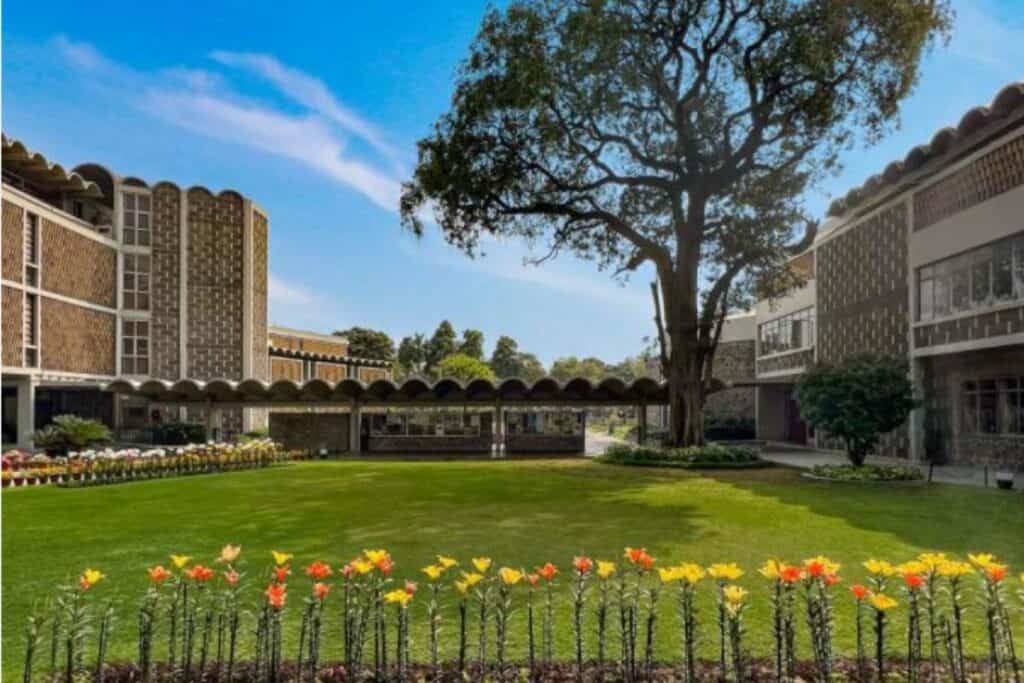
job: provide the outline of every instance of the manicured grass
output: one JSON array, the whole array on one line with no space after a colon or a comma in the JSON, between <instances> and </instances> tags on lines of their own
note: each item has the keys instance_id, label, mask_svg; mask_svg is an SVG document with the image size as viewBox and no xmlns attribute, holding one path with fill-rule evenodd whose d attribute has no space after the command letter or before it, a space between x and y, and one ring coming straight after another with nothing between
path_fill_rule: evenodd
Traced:
<instances>
[{"instance_id":1,"label":"manicured grass","mask_svg":"<svg viewBox=\"0 0 1024 683\"><path fill-rule=\"evenodd\" d=\"M3 680L17 680L23 654L23 626L33 607L53 594L52 588L88 566L101 569L109 577L95 588L95 598L116 600L118 613L112 657L119 660L133 655L136 607L146 584L145 567L166 561L169 553L185 553L209 563L225 542L241 543L250 576L247 594L254 602L262 589L254 575L265 570L272 548L295 553L291 617L309 584L299 567L318 557L338 566L363 548L386 547L397 561L396 578L424 579L419 570L440 551L466 561L473 555L492 555L497 565L531 567L551 559L567 573L574 553L619 560L625 545L645 545L661 565L689 559L696 562L737 561L748 571L741 583L753 591L754 604L748 614L748 642L757 654L769 653L767 584L755 571L768 556L797 560L822 552L843 563L844 582L837 592L837 637L840 650L852 648L852 611L846 585L865 579L859 563L870 556L902 561L928 549L958 555L983 550L995 553L1019 573L1024 566L1024 496L967 487L890 488L810 482L785 469L703 473L600 465L581 460L450 462L314 462L272 469L74 490L43 488L3 492ZM665 658L676 657L674 594L663 591L658 654ZM560 584L559 650L568 657L571 637L565 574ZM711 590L702 587L701 617L705 620L704 654L713 654ZM336 600L326 628L325 660L339 656ZM414 604L414 650L422 654L425 644L423 600ZM983 651L982 625L973 601L969 643L975 654ZM510 652L517 658L523 652L522 610L513 619ZM450 653L456 629L454 609L445 608L445 651ZM895 615L892 642L902 644L902 619ZM1017 635L1024 651L1024 623L1018 618Z\"/></svg>"}]
</instances>

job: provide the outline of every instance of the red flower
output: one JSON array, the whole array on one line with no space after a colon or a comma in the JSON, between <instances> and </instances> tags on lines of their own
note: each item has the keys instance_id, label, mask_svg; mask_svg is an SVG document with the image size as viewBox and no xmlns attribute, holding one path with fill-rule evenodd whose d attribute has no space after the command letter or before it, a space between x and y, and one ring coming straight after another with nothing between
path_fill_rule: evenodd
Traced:
<instances>
[{"instance_id":1,"label":"red flower","mask_svg":"<svg viewBox=\"0 0 1024 683\"><path fill-rule=\"evenodd\" d=\"M411 581L406 581L404 587L405 592L409 594L409 595L413 595L417 592L418 588L418 583Z\"/></svg>"},{"instance_id":2,"label":"red flower","mask_svg":"<svg viewBox=\"0 0 1024 683\"><path fill-rule=\"evenodd\" d=\"M528 582L532 586L536 586L540 578L539 574L535 573L529 573L526 577Z\"/></svg>"},{"instance_id":3,"label":"red flower","mask_svg":"<svg viewBox=\"0 0 1024 683\"><path fill-rule=\"evenodd\" d=\"M806 563L806 568L809 575L810 576L815 578L824 576L826 572L825 564L816 560L811 560Z\"/></svg>"},{"instance_id":4,"label":"red flower","mask_svg":"<svg viewBox=\"0 0 1024 683\"><path fill-rule=\"evenodd\" d=\"M914 591L923 586L925 582L922 576L911 573L903 574L903 579L905 584L910 590Z\"/></svg>"},{"instance_id":5,"label":"red flower","mask_svg":"<svg viewBox=\"0 0 1024 683\"><path fill-rule=\"evenodd\" d=\"M313 594L318 600L323 601L327 596L332 586L322 582L316 582L313 587Z\"/></svg>"},{"instance_id":6,"label":"red flower","mask_svg":"<svg viewBox=\"0 0 1024 683\"><path fill-rule=\"evenodd\" d=\"M841 580L839 576L835 574L826 574L824 578L825 585L828 587L840 582Z\"/></svg>"},{"instance_id":7,"label":"red flower","mask_svg":"<svg viewBox=\"0 0 1024 683\"><path fill-rule=\"evenodd\" d=\"M854 596L857 601L861 601L868 596L870 591L864 586L860 584L855 584L850 587L851 592Z\"/></svg>"},{"instance_id":8,"label":"red flower","mask_svg":"<svg viewBox=\"0 0 1024 683\"><path fill-rule=\"evenodd\" d=\"M1005 579L1007 573L1007 569L1005 565L995 564L990 564L985 570L987 577L993 582L998 583Z\"/></svg>"},{"instance_id":9,"label":"red flower","mask_svg":"<svg viewBox=\"0 0 1024 683\"><path fill-rule=\"evenodd\" d=\"M216 572L212 569L198 564L190 568L187 573L188 577L194 581L199 582L207 582L214 578Z\"/></svg>"},{"instance_id":10,"label":"red flower","mask_svg":"<svg viewBox=\"0 0 1024 683\"><path fill-rule=\"evenodd\" d=\"M162 566L155 566L147 570L148 575L152 583L161 584L167 580L170 576L170 572Z\"/></svg>"},{"instance_id":11,"label":"red flower","mask_svg":"<svg viewBox=\"0 0 1024 683\"><path fill-rule=\"evenodd\" d=\"M356 570L352 564L348 562L341 571L342 575L347 579L356 573Z\"/></svg>"},{"instance_id":12,"label":"red flower","mask_svg":"<svg viewBox=\"0 0 1024 683\"><path fill-rule=\"evenodd\" d=\"M282 566L278 566L273 569L274 577L274 582L281 584L286 583L287 579L291 572L289 566L286 565Z\"/></svg>"},{"instance_id":13,"label":"red flower","mask_svg":"<svg viewBox=\"0 0 1024 683\"><path fill-rule=\"evenodd\" d=\"M80 576L78 584L81 590L85 591L90 589L93 584L88 581L84 576Z\"/></svg>"},{"instance_id":14,"label":"red flower","mask_svg":"<svg viewBox=\"0 0 1024 683\"><path fill-rule=\"evenodd\" d=\"M278 610L282 609L285 604L287 596L287 590L285 585L280 583L271 583L264 593L267 598L269 604L273 609Z\"/></svg>"},{"instance_id":15,"label":"red flower","mask_svg":"<svg viewBox=\"0 0 1024 683\"><path fill-rule=\"evenodd\" d=\"M790 565L782 568L779 573L779 577L783 582L792 584L800 581L802 577L802 571L800 567Z\"/></svg>"},{"instance_id":16,"label":"red flower","mask_svg":"<svg viewBox=\"0 0 1024 683\"><path fill-rule=\"evenodd\" d=\"M628 547L626 550L625 555L630 562L635 565L640 564L641 560L647 553L646 548L634 548Z\"/></svg>"},{"instance_id":17,"label":"red flower","mask_svg":"<svg viewBox=\"0 0 1024 683\"><path fill-rule=\"evenodd\" d=\"M394 565L390 557L386 556L378 560L375 564L376 568L385 576L389 576L393 569Z\"/></svg>"},{"instance_id":18,"label":"red flower","mask_svg":"<svg viewBox=\"0 0 1024 683\"><path fill-rule=\"evenodd\" d=\"M317 560L305 568L305 573L312 579L319 582L328 577L333 573L329 565L318 560Z\"/></svg>"},{"instance_id":19,"label":"red flower","mask_svg":"<svg viewBox=\"0 0 1024 683\"><path fill-rule=\"evenodd\" d=\"M232 586L236 585L240 579L240 576L238 572L234 570L231 570L224 573L224 577L228 584Z\"/></svg>"},{"instance_id":20,"label":"red flower","mask_svg":"<svg viewBox=\"0 0 1024 683\"><path fill-rule=\"evenodd\" d=\"M582 575L587 573L593 568L593 562L588 556L576 556L573 561L573 565L577 572Z\"/></svg>"},{"instance_id":21,"label":"red flower","mask_svg":"<svg viewBox=\"0 0 1024 683\"><path fill-rule=\"evenodd\" d=\"M638 560L639 566L646 571L648 571L652 569L655 563L655 558L650 555L645 551L644 551Z\"/></svg>"},{"instance_id":22,"label":"red flower","mask_svg":"<svg viewBox=\"0 0 1024 683\"><path fill-rule=\"evenodd\" d=\"M546 562L543 566L538 568L537 570L540 576L550 583L559 572L558 568L550 562Z\"/></svg>"}]
</instances>

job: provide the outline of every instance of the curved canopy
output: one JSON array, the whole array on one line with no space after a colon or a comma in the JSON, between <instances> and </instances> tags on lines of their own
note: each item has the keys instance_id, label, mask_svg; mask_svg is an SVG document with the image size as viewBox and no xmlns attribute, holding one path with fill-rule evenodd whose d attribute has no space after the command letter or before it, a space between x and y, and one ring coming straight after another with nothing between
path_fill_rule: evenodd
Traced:
<instances>
[{"instance_id":1,"label":"curved canopy","mask_svg":"<svg viewBox=\"0 0 1024 683\"><path fill-rule=\"evenodd\" d=\"M368 384L350 378L334 383L319 378L301 382L284 379L271 383L256 379L237 381L219 379L206 382L186 379L173 382L153 379L142 381L121 378L107 384L105 390L118 394L138 397L161 403L226 404L259 406L348 404L356 400L363 406L416 405L426 406L494 403L547 405L562 404L593 405L609 404L666 403L668 399L668 385L646 377L628 383L612 376L595 383L585 378L573 378L564 383L547 376L532 383L516 378L495 382L478 378L465 383L450 377L431 383L416 377L399 383L388 380L377 380ZM712 389L717 392L728 386L715 379Z\"/></svg>"}]
</instances>

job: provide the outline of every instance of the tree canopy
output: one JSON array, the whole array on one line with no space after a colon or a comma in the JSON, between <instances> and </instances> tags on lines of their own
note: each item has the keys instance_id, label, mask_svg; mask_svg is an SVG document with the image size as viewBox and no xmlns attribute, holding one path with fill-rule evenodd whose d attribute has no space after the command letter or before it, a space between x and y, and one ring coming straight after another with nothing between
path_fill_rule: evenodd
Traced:
<instances>
[{"instance_id":1,"label":"tree canopy","mask_svg":"<svg viewBox=\"0 0 1024 683\"><path fill-rule=\"evenodd\" d=\"M458 73L451 109L440 117L432 133L419 143L419 163L400 200L404 225L421 235L423 210L430 206L447 242L476 257L488 237L518 237L546 247L542 260L568 250L624 275L648 263L657 275L654 297L661 362L670 385L673 442L694 443L703 440L702 406L713 379L714 353L725 314L753 296L756 283L787 289L799 280L784 263L811 243L817 226L804 211L802 196L838 167L839 152L856 142L872 142L894 126L899 105L914 85L922 53L950 28L949 0L517 0L502 9L490 9Z\"/></svg>"},{"instance_id":2,"label":"tree canopy","mask_svg":"<svg viewBox=\"0 0 1024 683\"><path fill-rule=\"evenodd\" d=\"M443 359L438 366L438 377L450 377L465 382L475 379L485 379L493 381L498 379L488 364L477 358L460 353L456 353Z\"/></svg>"},{"instance_id":3,"label":"tree canopy","mask_svg":"<svg viewBox=\"0 0 1024 683\"><path fill-rule=\"evenodd\" d=\"M383 331L355 326L344 330L335 331L334 335L343 336L348 340L348 353L353 356L364 358L392 361L395 356L395 344L389 335Z\"/></svg>"}]
</instances>

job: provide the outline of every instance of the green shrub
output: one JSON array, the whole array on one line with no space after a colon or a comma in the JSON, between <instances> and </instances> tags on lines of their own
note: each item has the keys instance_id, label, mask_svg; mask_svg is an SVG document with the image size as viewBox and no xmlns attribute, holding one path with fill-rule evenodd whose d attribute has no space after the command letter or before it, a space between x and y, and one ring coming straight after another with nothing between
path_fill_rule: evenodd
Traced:
<instances>
[{"instance_id":1,"label":"green shrub","mask_svg":"<svg viewBox=\"0 0 1024 683\"><path fill-rule=\"evenodd\" d=\"M843 464L845 465L818 465L812 468L811 474L818 477L850 482L861 481L914 481L923 479L923 476L918 468L910 466L890 465L864 465L858 466Z\"/></svg>"},{"instance_id":2,"label":"green shrub","mask_svg":"<svg viewBox=\"0 0 1024 683\"><path fill-rule=\"evenodd\" d=\"M72 450L80 450L107 443L111 441L111 433L107 426L96 420L84 419L77 416L68 414L55 417L52 423L37 431L34 436L35 444L50 453L64 454Z\"/></svg>"},{"instance_id":3,"label":"green shrub","mask_svg":"<svg viewBox=\"0 0 1024 683\"><path fill-rule=\"evenodd\" d=\"M192 443L204 443L207 439L205 425L179 422L167 422L150 427L145 430L147 442L158 445L184 445Z\"/></svg>"},{"instance_id":4,"label":"green shrub","mask_svg":"<svg viewBox=\"0 0 1024 683\"><path fill-rule=\"evenodd\" d=\"M761 466L767 463L759 458L756 450L739 446L717 445L694 446L675 448L664 448L652 446L641 446L625 444L617 444L608 448L605 453L596 459L601 462L626 465L694 468L741 467Z\"/></svg>"}]
</instances>

